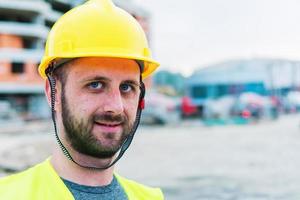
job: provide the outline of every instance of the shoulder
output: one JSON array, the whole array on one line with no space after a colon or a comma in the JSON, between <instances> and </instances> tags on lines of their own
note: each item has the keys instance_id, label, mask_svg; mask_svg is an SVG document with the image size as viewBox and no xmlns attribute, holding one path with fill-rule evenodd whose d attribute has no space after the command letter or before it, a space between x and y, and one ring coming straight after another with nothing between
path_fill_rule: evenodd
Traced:
<instances>
[{"instance_id":1,"label":"shoulder","mask_svg":"<svg viewBox=\"0 0 300 200\"><path fill-rule=\"evenodd\" d=\"M0 178L0 188L1 188L7 185L15 185L21 183L23 184L24 182L28 183L37 178L38 176L39 178L39 174L42 174L47 164L46 161L41 163L40 163L28 169L18 173L4 177L5 178Z\"/></svg>"},{"instance_id":2,"label":"shoulder","mask_svg":"<svg viewBox=\"0 0 300 200\"><path fill-rule=\"evenodd\" d=\"M5 197L11 197L8 199L18 199L19 197L26 196L26 193L29 192L29 188L34 188L34 181L36 178L36 168L40 166L36 166L32 168L30 168L22 172L17 173L0 179L0 199L5 199Z\"/></svg>"},{"instance_id":3,"label":"shoulder","mask_svg":"<svg viewBox=\"0 0 300 200\"><path fill-rule=\"evenodd\" d=\"M119 175L115 174L116 177L119 182L124 189L129 198L129 200L133 199L133 200L137 199L142 200L162 200L164 199L163 194L160 188L155 188L144 185L132 180L122 177Z\"/></svg>"},{"instance_id":4,"label":"shoulder","mask_svg":"<svg viewBox=\"0 0 300 200\"><path fill-rule=\"evenodd\" d=\"M73 197L60 178L56 173L50 164L49 159L39 164L22 172L0 179L0 199L19 200L19 199L26 200L30 200L41 199L45 200L52 199L62 199L66 200L73 199Z\"/></svg>"}]
</instances>

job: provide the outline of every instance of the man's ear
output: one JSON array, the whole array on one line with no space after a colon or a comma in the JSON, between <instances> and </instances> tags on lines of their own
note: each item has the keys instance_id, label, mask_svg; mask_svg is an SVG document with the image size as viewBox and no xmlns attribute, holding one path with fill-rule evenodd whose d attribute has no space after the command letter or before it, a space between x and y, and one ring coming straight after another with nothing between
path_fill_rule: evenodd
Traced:
<instances>
[{"instance_id":1,"label":"man's ear","mask_svg":"<svg viewBox=\"0 0 300 200\"><path fill-rule=\"evenodd\" d=\"M49 106L51 107L51 97L52 99L51 94L51 86L48 78L45 82L45 93L47 100ZM55 84L55 108L59 102L58 101L58 97L57 90L56 86L57 88L57 84Z\"/></svg>"},{"instance_id":2,"label":"man's ear","mask_svg":"<svg viewBox=\"0 0 300 200\"><path fill-rule=\"evenodd\" d=\"M51 88L48 78L45 82L45 95L49 106L51 107Z\"/></svg>"}]
</instances>

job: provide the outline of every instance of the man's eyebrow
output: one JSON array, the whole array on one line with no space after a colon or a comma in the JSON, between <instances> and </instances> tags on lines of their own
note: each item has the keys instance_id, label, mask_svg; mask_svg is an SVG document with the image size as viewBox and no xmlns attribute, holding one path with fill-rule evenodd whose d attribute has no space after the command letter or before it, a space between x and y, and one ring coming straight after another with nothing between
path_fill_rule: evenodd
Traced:
<instances>
[{"instance_id":1,"label":"man's eyebrow","mask_svg":"<svg viewBox=\"0 0 300 200\"><path fill-rule=\"evenodd\" d=\"M137 81L133 80L126 80L122 82L124 83L131 84L136 86L139 87L140 85L141 84Z\"/></svg>"},{"instance_id":2,"label":"man's eyebrow","mask_svg":"<svg viewBox=\"0 0 300 200\"><path fill-rule=\"evenodd\" d=\"M102 76L89 76L91 77L87 77L81 80L80 82L84 83L87 82L94 81L98 81L111 82L112 80L106 77ZM125 80L121 82L124 83L125 83L134 85L139 87L140 85L140 83L138 81L130 79L131 80Z\"/></svg>"},{"instance_id":3,"label":"man's eyebrow","mask_svg":"<svg viewBox=\"0 0 300 200\"><path fill-rule=\"evenodd\" d=\"M95 81L102 81L109 82L112 80L106 77L100 76L89 76L91 77L87 77L81 80L80 82L84 82Z\"/></svg>"}]
</instances>

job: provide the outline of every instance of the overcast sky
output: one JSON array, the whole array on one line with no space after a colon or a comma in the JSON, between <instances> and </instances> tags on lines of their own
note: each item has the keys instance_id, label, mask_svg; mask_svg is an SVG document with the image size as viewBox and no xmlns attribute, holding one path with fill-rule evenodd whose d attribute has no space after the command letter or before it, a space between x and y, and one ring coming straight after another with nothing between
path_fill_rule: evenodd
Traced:
<instances>
[{"instance_id":1,"label":"overcast sky","mask_svg":"<svg viewBox=\"0 0 300 200\"><path fill-rule=\"evenodd\" d=\"M154 56L162 64L160 69L171 69L188 75L195 69L210 64L220 62L231 59L264 57L271 58L283 58L296 60L300 60L300 0L133 0L151 13L151 25L152 31L151 40Z\"/></svg>"}]
</instances>

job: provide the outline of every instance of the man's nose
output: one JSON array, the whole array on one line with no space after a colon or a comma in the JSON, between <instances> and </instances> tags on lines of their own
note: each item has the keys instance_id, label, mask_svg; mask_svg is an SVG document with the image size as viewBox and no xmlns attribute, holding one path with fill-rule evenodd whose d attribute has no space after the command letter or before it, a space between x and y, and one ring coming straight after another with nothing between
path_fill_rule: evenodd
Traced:
<instances>
[{"instance_id":1,"label":"man's nose","mask_svg":"<svg viewBox=\"0 0 300 200\"><path fill-rule=\"evenodd\" d=\"M108 112L116 114L120 114L124 112L123 100L120 92L118 88L117 90L109 91L107 95L105 100L104 101L104 112Z\"/></svg>"}]
</instances>

